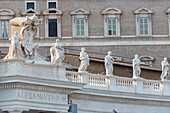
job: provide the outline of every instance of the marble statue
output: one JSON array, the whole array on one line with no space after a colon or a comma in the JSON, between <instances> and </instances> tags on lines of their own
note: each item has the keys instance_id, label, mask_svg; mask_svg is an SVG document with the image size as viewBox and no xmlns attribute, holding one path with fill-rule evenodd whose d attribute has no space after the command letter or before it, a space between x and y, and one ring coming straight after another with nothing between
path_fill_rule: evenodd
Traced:
<instances>
[{"instance_id":1,"label":"marble statue","mask_svg":"<svg viewBox=\"0 0 170 113\"><path fill-rule=\"evenodd\" d=\"M162 72L161 77L160 77L163 82L166 78L167 80L167 78L169 75L169 64L166 57L165 56L164 61L163 60L161 64L162 66Z\"/></svg>"},{"instance_id":2,"label":"marble statue","mask_svg":"<svg viewBox=\"0 0 170 113\"><path fill-rule=\"evenodd\" d=\"M18 35L18 32L15 32L13 37L12 37L8 40L11 40L11 53L9 57L11 59L21 58L22 57L22 53L21 46L20 44L22 40L20 38Z\"/></svg>"},{"instance_id":3,"label":"marble statue","mask_svg":"<svg viewBox=\"0 0 170 113\"><path fill-rule=\"evenodd\" d=\"M112 63L114 60L112 56L111 57L112 53L113 52L109 51L107 56L105 56L105 62L106 76L114 75L113 74L113 63Z\"/></svg>"},{"instance_id":4,"label":"marble statue","mask_svg":"<svg viewBox=\"0 0 170 113\"><path fill-rule=\"evenodd\" d=\"M85 48L81 48L80 57L79 58L81 62L79 67L78 72L86 72L87 67L90 65L89 62L89 57L87 53L85 52Z\"/></svg>"},{"instance_id":5,"label":"marble statue","mask_svg":"<svg viewBox=\"0 0 170 113\"><path fill-rule=\"evenodd\" d=\"M25 17L27 18L26 21L23 22L19 25L23 27L21 30L21 34L23 37L22 46L24 50L24 52L27 58L32 58L30 57L34 56L34 47L35 47L33 43L33 41L35 37L37 34L37 29L39 25L41 20L39 18L38 20L35 14L31 17L27 17L29 16Z\"/></svg>"},{"instance_id":6,"label":"marble statue","mask_svg":"<svg viewBox=\"0 0 170 113\"><path fill-rule=\"evenodd\" d=\"M50 49L51 59L51 63L53 63L62 64L62 60L63 61L65 56L64 55L64 48L61 47L61 44L59 39L56 39L56 43L54 43L52 47Z\"/></svg>"},{"instance_id":7,"label":"marble statue","mask_svg":"<svg viewBox=\"0 0 170 113\"><path fill-rule=\"evenodd\" d=\"M140 60L138 55L136 54L134 59L133 60L133 78L137 78L140 77L141 71L140 64L142 64Z\"/></svg>"}]
</instances>

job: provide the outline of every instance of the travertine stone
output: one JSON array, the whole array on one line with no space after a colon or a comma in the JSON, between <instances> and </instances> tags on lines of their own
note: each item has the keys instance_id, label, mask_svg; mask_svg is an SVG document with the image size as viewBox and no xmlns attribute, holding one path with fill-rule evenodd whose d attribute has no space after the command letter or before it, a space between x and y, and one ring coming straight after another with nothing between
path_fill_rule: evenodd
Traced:
<instances>
[{"instance_id":1,"label":"travertine stone","mask_svg":"<svg viewBox=\"0 0 170 113\"><path fill-rule=\"evenodd\" d=\"M89 63L89 57L87 53L85 52L85 48L81 48L80 57L79 58L81 61L78 72L85 72L87 68L90 64Z\"/></svg>"},{"instance_id":2,"label":"travertine stone","mask_svg":"<svg viewBox=\"0 0 170 113\"><path fill-rule=\"evenodd\" d=\"M167 80L167 78L169 75L169 64L166 57L165 56L164 61L162 61L161 65L162 63L162 73L160 77L163 82L166 78Z\"/></svg>"},{"instance_id":3,"label":"travertine stone","mask_svg":"<svg viewBox=\"0 0 170 113\"><path fill-rule=\"evenodd\" d=\"M105 62L106 76L114 75L113 74L113 66L112 62L114 61L113 57L112 56L111 57L112 53L113 52L109 51L107 56L105 58Z\"/></svg>"},{"instance_id":4,"label":"travertine stone","mask_svg":"<svg viewBox=\"0 0 170 113\"><path fill-rule=\"evenodd\" d=\"M63 61L65 56L64 55L64 48L61 47L61 44L59 39L56 39L56 44L55 42L51 48L50 47L51 59L51 63L56 63L60 65L62 64L62 60Z\"/></svg>"}]
</instances>

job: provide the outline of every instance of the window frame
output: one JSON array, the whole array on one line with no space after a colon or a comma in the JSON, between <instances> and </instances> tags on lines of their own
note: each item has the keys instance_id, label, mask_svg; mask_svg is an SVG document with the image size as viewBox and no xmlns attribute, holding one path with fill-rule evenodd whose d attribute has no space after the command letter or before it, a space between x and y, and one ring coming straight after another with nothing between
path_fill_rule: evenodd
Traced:
<instances>
[{"instance_id":1,"label":"window frame","mask_svg":"<svg viewBox=\"0 0 170 113\"><path fill-rule=\"evenodd\" d=\"M55 2L56 4L56 9L58 9L58 0L47 0L47 9L51 9L49 7L49 3L51 2Z\"/></svg>"},{"instance_id":2,"label":"window frame","mask_svg":"<svg viewBox=\"0 0 170 113\"><path fill-rule=\"evenodd\" d=\"M45 29L46 33L45 31L45 37L48 38L52 38L54 37L49 37L49 34L48 29L49 31L48 20L51 19L57 19L57 37L60 38L61 38L61 20L62 12L60 10L53 8L49 9L48 9L43 12L43 14L45 22ZM55 11L57 13L48 13L51 11Z\"/></svg>"},{"instance_id":3,"label":"window frame","mask_svg":"<svg viewBox=\"0 0 170 113\"><path fill-rule=\"evenodd\" d=\"M10 38L10 33L11 35L10 31L11 33L10 26L10 20L4 19L2 20L0 20L0 37L3 38ZM2 37L2 21L7 21L8 23L8 37Z\"/></svg>"},{"instance_id":4,"label":"window frame","mask_svg":"<svg viewBox=\"0 0 170 113\"><path fill-rule=\"evenodd\" d=\"M144 8L140 8L135 11L134 12L136 20L135 19L136 25L136 36L139 37L152 37L152 17L153 11L149 10L151 9ZM140 24L139 19L142 18L147 18L148 20L148 34L147 35L145 34L146 35L141 35L140 32Z\"/></svg>"},{"instance_id":5,"label":"window frame","mask_svg":"<svg viewBox=\"0 0 170 113\"><path fill-rule=\"evenodd\" d=\"M36 10L36 1L25 1L25 10L29 10L27 8L27 3L34 3L34 9L32 10ZM28 8L31 9L33 8Z\"/></svg>"},{"instance_id":6,"label":"window frame","mask_svg":"<svg viewBox=\"0 0 170 113\"><path fill-rule=\"evenodd\" d=\"M149 35L149 19L147 18L143 18L139 18L139 34L142 36L143 35ZM143 28L142 31L143 29L143 34L141 34L141 25L140 20L142 19L143 20L142 25L143 23ZM145 30L146 32L145 25L146 23L144 22L145 20L146 19L147 21L147 34L146 33Z\"/></svg>"},{"instance_id":7,"label":"window frame","mask_svg":"<svg viewBox=\"0 0 170 113\"><path fill-rule=\"evenodd\" d=\"M170 37L170 9L169 7L166 11L168 23L168 34Z\"/></svg>"},{"instance_id":8,"label":"window frame","mask_svg":"<svg viewBox=\"0 0 170 113\"><path fill-rule=\"evenodd\" d=\"M76 37L83 37L85 36L85 19L79 19L75 19L76 25ZM82 30L81 30L82 23L80 21L81 24L79 24L80 30L79 29L80 35L78 36L77 33L77 20L82 21L83 20L83 23L84 27L83 25L84 29L83 27L84 31L83 29L84 35L82 35Z\"/></svg>"},{"instance_id":9,"label":"window frame","mask_svg":"<svg viewBox=\"0 0 170 113\"><path fill-rule=\"evenodd\" d=\"M8 28L9 32L8 37L1 37L2 33L1 32L2 31L1 27L0 28L0 38L3 39L9 39L11 36L11 29L10 20L14 18L15 14L15 12L11 10L7 9L0 9L0 26L1 26L1 21L5 21L3 20L10 22L8 24Z\"/></svg>"},{"instance_id":10,"label":"window frame","mask_svg":"<svg viewBox=\"0 0 170 113\"><path fill-rule=\"evenodd\" d=\"M102 13L103 16L104 14L104 36L107 37L120 37L121 36L120 29L121 31L120 26L120 24L122 11L117 8L111 7L104 9ZM109 35L108 31L109 33L108 23L108 19L115 19L116 21L116 35Z\"/></svg>"},{"instance_id":11,"label":"window frame","mask_svg":"<svg viewBox=\"0 0 170 113\"><path fill-rule=\"evenodd\" d=\"M72 37L87 37L88 39L89 35L88 30L89 29L88 26L88 20L89 22L88 17L90 13L90 12L84 9L80 8L78 9L73 11L69 14L72 16ZM76 33L76 19L84 19L85 20L84 23L84 36L77 36Z\"/></svg>"},{"instance_id":12,"label":"window frame","mask_svg":"<svg viewBox=\"0 0 170 113\"><path fill-rule=\"evenodd\" d=\"M116 18L109 18L107 20L107 26L108 36L117 36L117 22ZM112 20L114 19L115 21L115 29L113 28L113 24L111 21L111 27L112 25L111 29L110 29L109 28L109 20L113 21ZM112 30L110 31L112 31L112 35L109 35L109 30ZM113 31L114 32L114 29L116 34L114 35Z\"/></svg>"}]
</instances>

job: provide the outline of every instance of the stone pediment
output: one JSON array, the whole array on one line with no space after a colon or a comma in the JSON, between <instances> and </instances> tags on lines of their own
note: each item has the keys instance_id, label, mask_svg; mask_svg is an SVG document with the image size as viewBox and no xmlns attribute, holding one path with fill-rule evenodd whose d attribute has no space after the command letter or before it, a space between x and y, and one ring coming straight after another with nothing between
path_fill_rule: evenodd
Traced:
<instances>
[{"instance_id":1,"label":"stone pediment","mask_svg":"<svg viewBox=\"0 0 170 113\"><path fill-rule=\"evenodd\" d=\"M134 14L153 14L153 11L147 8L140 8L135 11L134 10Z\"/></svg>"},{"instance_id":2,"label":"stone pediment","mask_svg":"<svg viewBox=\"0 0 170 113\"><path fill-rule=\"evenodd\" d=\"M43 15L52 15L50 14L55 15L53 14L58 15L62 15L62 13L59 9L53 8L52 8L45 10L43 13Z\"/></svg>"},{"instance_id":3,"label":"stone pediment","mask_svg":"<svg viewBox=\"0 0 170 113\"><path fill-rule=\"evenodd\" d=\"M138 57L141 59L139 60L146 61L154 61L154 58L151 56L147 56L146 55Z\"/></svg>"},{"instance_id":4,"label":"stone pediment","mask_svg":"<svg viewBox=\"0 0 170 113\"><path fill-rule=\"evenodd\" d=\"M117 8L109 7L111 8L105 8L107 9L103 10L102 14L113 15L117 14L121 14L123 12Z\"/></svg>"},{"instance_id":5,"label":"stone pediment","mask_svg":"<svg viewBox=\"0 0 170 113\"><path fill-rule=\"evenodd\" d=\"M41 13L35 10L30 8L31 9L25 10L22 14L23 16L37 14L35 15L40 15Z\"/></svg>"},{"instance_id":6,"label":"stone pediment","mask_svg":"<svg viewBox=\"0 0 170 113\"><path fill-rule=\"evenodd\" d=\"M73 15L89 15L91 13L89 11L81 8L77 9L76 10L71 12L70 14Z\"/></svg>"},{"instance_id":7,"label":"stone pediment","mask_svg":"<svg viewBox=\"0 0 170 113\"><path fill-rule=\"evenodd\" d=\"M0 9L0 16L14 16L15 15L14 11L13 11L9 9Z\"/></svg>"}]
</instances>

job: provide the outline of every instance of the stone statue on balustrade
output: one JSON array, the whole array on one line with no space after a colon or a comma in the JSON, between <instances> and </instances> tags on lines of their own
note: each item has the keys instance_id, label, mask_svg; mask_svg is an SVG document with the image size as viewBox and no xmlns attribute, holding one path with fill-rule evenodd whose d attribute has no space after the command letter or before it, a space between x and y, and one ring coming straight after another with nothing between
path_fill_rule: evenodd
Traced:
<instances>
[{"instance_id":1,"label":"stone statue on balustrade","mask_svg":"<svg viewBox=\"0 0 170 113\"><path fill-rule=\"evenodd\" d=\"M59 39L56 39L56 43L54 43L52 47L50 49L51 59L51 63L56 63L60 65L61 65L63 60L64 60L65 56L64 55L64 48L61 47L61 44Z\"/></svg>"},{"instance_id":2,"label":"stone statue on balustrade","mask_svg":"<svg viewBox=\"0 0 170 113\"><path fill-rule=\"evenodd\" d=\"M113 65L114 59L111 55L113 54L111 53L113 52L109 51L107 56L105 56L105 62L106 76L114 75L113 74Z\"/></svg>"},{"instance_id":3,"label":"stone statue on balustrade","mask_svg":"<svg viewBox=\"0 0 170 113\"><path fill-rule=\"evenodd\" d=\"M89 62L89 57L87 53L85 52L85 48L81 48L80 57L79 58L81 62L79 67L78 72L86 72L87 67L90 65Z\"/></svg>"},{"instance_id":4,"label":"stone statue on balustrade","mask_svg":"<svg viewBox=\"0 0 170 113\"><path fill-rule=\"evenodd\" d=\"M10 54L7 55L6 58L7 59L13 59L22 58L23 56L22 50L21 47L21 43L22 39L18 36L18 32L15 32L13 37L12 37L8 40L11 40L10 51L9 49L10 53Z\"/></svg>"},{"instance_id":5,"label":"stone statue on balustrade","mask_svg":"<svg viewBox=\"0 0 170 113\"><path fill-rule=\"evenodd\" d=\"M140 63L141 64L143 64L140 60L138 55L136 54L134 59L133 60L133 78L139 78L141 73Z\"/></svg>"},{"instance_id":6,"label":"stone statue on balustrade","mask_svg":"<svg viewBox=\"0 0 170 113\"><path fill-rule=\"evenodd\" d=\"M162 81L166 80L169 75L169 64L167 58L165 56L164 61L163 60L161 64L162 66L162 73L160 77Z\"/></svg>"}]
</instances>

